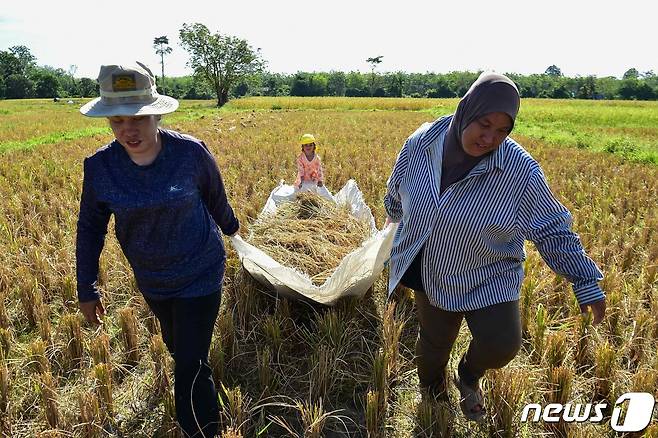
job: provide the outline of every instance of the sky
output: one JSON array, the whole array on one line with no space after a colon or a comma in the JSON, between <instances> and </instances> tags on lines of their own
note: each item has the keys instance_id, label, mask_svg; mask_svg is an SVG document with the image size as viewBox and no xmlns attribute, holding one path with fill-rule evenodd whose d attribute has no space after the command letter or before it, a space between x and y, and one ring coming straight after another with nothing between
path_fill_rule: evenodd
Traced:
<instances>
[{"instance_id":1,"label":"sky","mask_svg":"<svg viewBox=\"0 0 658 438\"><path fill-rule=\"evenodd\" d=\"M655 32L655 7L650 0L628 0L621 2L578 0L525 1L463 0L399 0L395 2L367 0L337 0L322 2L307 0L238 0L128 1L66 0L62 1L0 0L0 51L15 45L27 45L39 64L71 71L77 77L96 78L101 65L142 62L160 74L160 59L153 49L153 38L167 35L173 52L165 57L165 76L183 76L193 72L186 64L189 54L179 45L178 33L184 23L203 23L209 30L246 39L254 49L259 48L270 72L286 73L321 71L371 71L366 58L384 55L376 71L436 72L492 70L500 73L541 74L551 65L557 65L566 76L620 76L632 66L641 72L652 70L658 74L658 38Z\"/></svg>"}]
</instances>

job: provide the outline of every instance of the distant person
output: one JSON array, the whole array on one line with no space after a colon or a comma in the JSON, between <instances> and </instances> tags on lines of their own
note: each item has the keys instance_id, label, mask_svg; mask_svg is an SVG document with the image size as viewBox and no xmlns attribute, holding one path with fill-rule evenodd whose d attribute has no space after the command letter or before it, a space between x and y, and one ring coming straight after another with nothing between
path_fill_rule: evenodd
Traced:
<instances>
[{"instance_id":1,"label":"distant person","mask_svg":"<svg viewBox=\"0 0 658 438\"><path fill-rule=\"evenodd\" d=\"M297 158L296 162L298 171L294 186L296 190L301 192L308 191L313 192L330 199L334 199L324 185L324 174L321 161L319 156L316 152L316 140L313 134L304 134L300 139L301 151Z\"/></svg>"},{"instance_id":2,"label":"distant person","mask_svg":"<svg viewBox=\"0 0 658 438\"><path fill-rule=\"evenodd\" d=\"M139 288L161 325L163 339L175 362L175 402L177 419L186 436L213 436L217 433L218 410L217 397L208 362L209 347L219 307L226 257L221 234L236 235L240 226L227 199L223 182L215 160L203 142L193 137L158 127L161 115L175 111L179 104L174 98L157 94L154 75L140 62L135 66L104 65L98 77L101 96L84 105L79 111L89 117L106 117L116 139L84 160L84 174L76 243L77 288L80 308L87 321L98 324L105 311L97 284L98 266L110 216L114 214L116 236L132 268Z\"/></svg>"},{"instance_id":3,"label":"distant person","mask_svg":"<svg viewBox=\"0 0 658 438\"><path fill-rule=\"evenodd\" d=\"M399 283L414 290L419 324L419 335L416 347L418 377L423 390L434 396L445 397L447 364L462 321L465 317L472 336L468 350L461 359L453 380L460 391L462 411L468 419L478 421L485 417L484 395L479 383L486 370L502 368L516 356L521 344L519 297L523 276L524 240L532 240L548 265L571 282L582 313L592 309L594 325L605 316L605 297L597 282L602 279L602 273L584 251L577 235L570 230L571 214L553 197L539 164L509 136L521 103L516 85L506 76L483 72L460 101L454 114L423 125L408 138L399 154L388 182L388 190L384 200L389 222L399 222L391 253L389 294Z\"/></svg>"}]
</instances>

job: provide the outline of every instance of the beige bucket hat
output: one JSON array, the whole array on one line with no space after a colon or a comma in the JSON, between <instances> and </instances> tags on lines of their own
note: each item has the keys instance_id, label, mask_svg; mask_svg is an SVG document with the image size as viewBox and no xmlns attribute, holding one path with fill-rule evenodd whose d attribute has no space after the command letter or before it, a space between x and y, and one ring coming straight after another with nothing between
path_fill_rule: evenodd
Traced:
<instances>
[{"instance_id":1,"label":"beige bucket hat","mask_svg":"<svg viewBox=\"0 0 658 438\"><path fill-rule=\"evenodd\" d=\"M97 81L100 87L100 96L84 105L79 109L83 115L91 117L158 115L170 113L178 108L179 102L171 97L158 94L155 83L155 77L149 68L138 61L135 66L106 65L101 67Z\"/></svg>"}]
</instances>

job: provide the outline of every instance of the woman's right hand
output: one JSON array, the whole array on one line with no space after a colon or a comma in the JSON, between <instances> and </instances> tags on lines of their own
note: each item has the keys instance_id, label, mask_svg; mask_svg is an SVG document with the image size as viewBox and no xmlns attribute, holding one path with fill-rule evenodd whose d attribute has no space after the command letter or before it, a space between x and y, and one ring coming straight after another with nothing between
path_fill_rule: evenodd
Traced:
<instances>
[{"instance_id":1,"label":"woman's right hand","mask_svg":"<svg viewBox=\"0 0 658 438\"><path fill-rule=\"evenodd\" d=\"M102 324L100 317L105 316L105 309L100 298L99 300L84 302L79 302L79 307L85 318L87 322L94 324Z\"/></svg>"},{"instance_id":2,"label":"woman's right hand","mask_svg":"<svg viewBox=\"0 0 658 438\"><path fill-rule=\"evenodd\" d=\"M595 325L599 324L605 316L606 310L606 301L604 297L603 299L598 301L586 304L580 305L581 313L585 314L588 310L588 308L592 310L593 318L592 324Z\"/></svg>"}]
</instances>

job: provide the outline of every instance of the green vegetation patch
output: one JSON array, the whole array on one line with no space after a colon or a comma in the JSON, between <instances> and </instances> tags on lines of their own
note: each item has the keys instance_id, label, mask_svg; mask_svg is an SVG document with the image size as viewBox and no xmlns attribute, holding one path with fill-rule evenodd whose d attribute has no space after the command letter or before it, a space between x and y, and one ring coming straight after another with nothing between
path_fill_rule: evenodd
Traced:
<instances>
[{"instance_id":1,"label":"green vegetation patch","mask_svg":"<svg viewBox=\"0 0 658 438\"><path fill-rule=\"evenodd\" d=\"M611 153L632 161L658 163L658 102L632 101L551 100L542 99L523 99L512 137L519 135L553 145L564 147L571 147ZM429 111L436 117L447 114L443 108L434 108Z\"/></svg>"},{"instance_id":2,"label":"green vegetation patch","mask_svg":"<svg viewBox=\"0 0 658 438\"><path fill-rule=\"evenodd\" d=\"M523 99L522 104L513 135L518 135L553 145L611 153L631 161L658 163L658 102L636 101L611 101ZM231 101L222 108L217 108L214 100L182 100L179 110L163 119L163 126L170 126L180 122L189 122L210 117L221 117L226 114L258 111L299 111L316 110L343 111L406 111L427 112L434 118L454 112L458 99L339 97L249 97ZM74 105L42 99L0 101L0 139L0 153L18 149L29 149L45 144L109 133L105 120L82 117L77 110L84 100L77 99Z\"/></svg>"}]
</instances>

